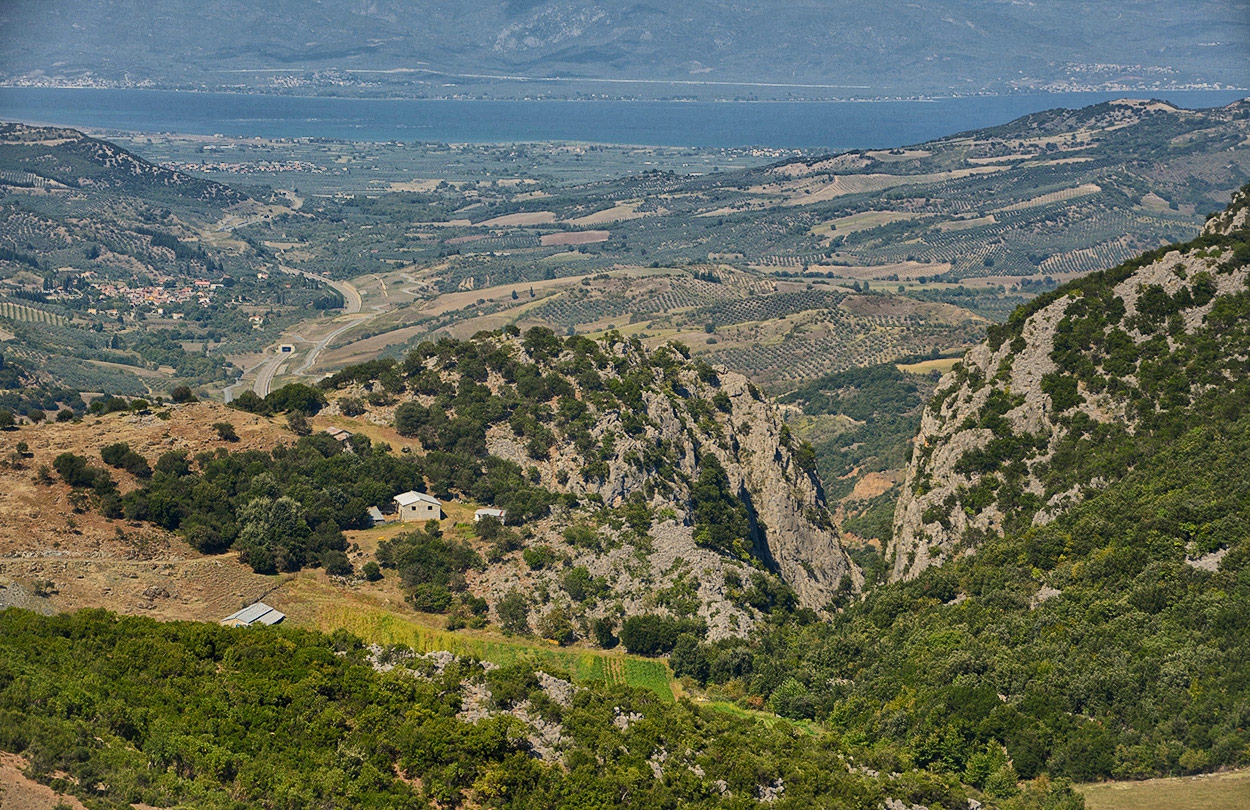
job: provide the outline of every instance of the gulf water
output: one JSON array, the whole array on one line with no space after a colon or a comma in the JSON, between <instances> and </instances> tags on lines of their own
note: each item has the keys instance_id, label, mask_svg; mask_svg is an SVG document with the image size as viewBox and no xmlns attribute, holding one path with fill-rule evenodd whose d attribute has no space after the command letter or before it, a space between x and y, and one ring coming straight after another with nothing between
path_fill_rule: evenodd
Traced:
<instances>
[{"instance_id":1,"label":"gulf water","mask_svg":"<svg viewBox=\"0 0 1250 810\"><path fill-rule=\"evenodd\" d=\"M1026 114L1059 107L1077 108L1121 97L1156 97L1190 109L1225 105L1247 94L1243 91L1185 91L1158 93L1081 93L962 97L920 101L768 102L378 100L117 89L64 89L0 88L0 120L113 130L279 138L321 138L360 141L419 141L489 143L553 141L708 147L763 146L818 149L886 148L911 144L964 131L1003 124Z\"/></svg>"}]
</instances>

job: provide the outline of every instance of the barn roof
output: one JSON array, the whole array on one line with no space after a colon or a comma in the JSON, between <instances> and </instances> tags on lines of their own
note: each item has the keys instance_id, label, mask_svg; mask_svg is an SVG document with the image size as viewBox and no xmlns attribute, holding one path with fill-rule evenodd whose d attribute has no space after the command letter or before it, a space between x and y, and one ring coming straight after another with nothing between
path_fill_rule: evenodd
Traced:
<instances>
[{"instance_id":1,"label":"barn roof","mask_svg":"<svg viewBox=\"0 0 1250 810\"><path fill-rule=\"evenodd\" d=\"M222 620L222 624L232 624L251 625L256 624L271 625L279 623L286 618L284 614L261 601L245 607Z\"/></svg>"},{"instance_id":2,"label":"barn roof","mask_svg":"<svg viewBox=\"0 0 1250 810\"><path fill-rule=\"evenodd\" d=\"M421 502L439 506L441 506L441 502L436 498L428 494L412 491L408 491L395 496L393 500L401 507L410 505Z\"/></svg>"}]
</instances>

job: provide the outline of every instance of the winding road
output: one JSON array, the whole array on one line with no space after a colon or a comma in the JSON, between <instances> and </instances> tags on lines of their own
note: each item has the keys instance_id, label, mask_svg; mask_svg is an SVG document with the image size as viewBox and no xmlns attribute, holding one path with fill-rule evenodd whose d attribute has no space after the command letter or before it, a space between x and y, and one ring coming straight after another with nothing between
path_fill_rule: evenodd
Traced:
<instances>
[{"instance_id":1,"label":"winding road","mask_svg":"<svg viewBox=\"0 0 1250 810\"><path fill-rule=\"evenodd\" d=\"M352 317L351 321L331 331L313 344L302 364L293 373L299 375L305 375L315 363L320 353L325 350L335 338L375 317L377 313L366 315L361 314L362 298L356 287L349 282L332 280L322 275L283 266L280 270L286 274L301 276L324 284L338 291L344 300L344 307L339 317ZM253 370L257 373L250 388L262 398L270 393L273 379L291 357L293 353L281 353L279 347L284 343L309 343L310 341L288 329L282 336L282 342L269 346L265 352L270 354ZM226 403L234 399L234 389L247 386L240 382L225 389L223 393ZM293 330L310 322L306 321L296 325Z\"/></svg>"}]
</instances>

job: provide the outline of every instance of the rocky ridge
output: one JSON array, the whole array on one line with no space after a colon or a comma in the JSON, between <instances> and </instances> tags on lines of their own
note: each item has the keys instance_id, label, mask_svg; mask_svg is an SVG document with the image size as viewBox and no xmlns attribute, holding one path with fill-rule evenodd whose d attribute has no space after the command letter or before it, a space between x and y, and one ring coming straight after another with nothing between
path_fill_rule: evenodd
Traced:
<instances>
[{"instance_id":1,"label":"rocky ridge","mask_svg":"<svg viewBox=\"0 0 1250 810\"><path fill-rule=\"evenodd\" d=\"M1177 416L1219 396L1238 396L1247 379L1246 346L1247 280L1250 276L1250 186L1236 193L1228 210L1210 219L1198 240L1162 248L1116 268L1082 278L1019 309L943 378L924 414L896 512L891 545L892 579L910 579L956 555L972 553L984 538L1047 523L1132 464L1115 455L1125 436L1174 428Z\"/></svg>"},{"instance_id":2,"label":"rocky ridge","mask_svg":"<svg viewBox=\"0 0 1250 810\"><path fill-rule=\"evenodd\" d=\"M481 430L484 455L514 463L534 484L588 506L611 510L640 505L651 515L644 540L619 525L597 524L602 547L590 549L566 542L560 531L584 520L585 509L557 506L549 518L527 522L528 546L548 545L595 577L607 578L627 614L655 605L655 593L677 586L699 602L698 612L714 638L746 631L753 611L732 599L734 572L749 583L752 570L769 570L785 580L802 606L821 611L839 594L858 588L862 578L841 547L807 448L791 437L772 405L744 377L688 359L679 345L649 352L637 342L611 335L600 342L575 337L563 342L545 329L525 334L479 335L473 341L427 344L398 365L384 361L363 375L349 369L323 384L332 391L328 414L343 409L345 403L384 402L376 390L384 379L398 393L384 405L369 404L362 418L380 425L394 424L408 402L428 413L443 412L455 424L477 412L465 403L466 390L482 385L499 407L476 419L473 430ZM708 465L720 466L730 501L741 505L747 522L737 550L713 547L699 533L692 493ZM530 587L554 575L517 569L491 570L477 582L491 597L521 583ZM427 450L440 441L428 421L416 430Z\"/></svg>"}]
</instances>

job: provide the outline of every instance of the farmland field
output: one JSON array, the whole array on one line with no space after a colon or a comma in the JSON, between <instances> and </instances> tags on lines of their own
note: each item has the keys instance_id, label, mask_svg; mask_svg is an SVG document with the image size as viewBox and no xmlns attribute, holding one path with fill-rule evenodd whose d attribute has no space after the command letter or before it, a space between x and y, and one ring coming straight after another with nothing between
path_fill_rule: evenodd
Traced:
<instances>
[{"instance_id":1,"label":"farmland field","mask_svg":"<svg viewBox=\"0 0 1250 810\"><path fill-rule=\"evenodd\" d=\"M1199 776L1148 780L1136 782L1112 782L1081 785L1079 789L1085 795L1087 810L1243 810L1250 805L1250 771L1242 771L1212 774Z\"/></svg>"},{"instance_id":2,"label":"farmland field","mask_svg":"<svg viewBox=\"0 0 1250 810\"><path fill-rule=\"evenodd\" d=\"M450 632L429 627L418 622L381 609L341 602L321 607L316 614L315 627L327 633L342 628L371 643L406 645L420 653L443 650L500 664L523 661L564 671L580 682L598 681L625 684L650 690L665 700L673 700L669 671L664 661L595 650L562 648L541 640L505 637L471 631Z\"/></svg>"}]
</instances>

